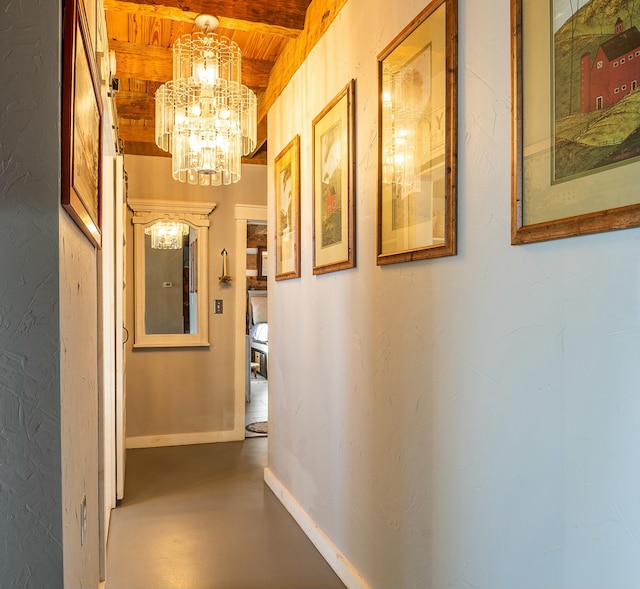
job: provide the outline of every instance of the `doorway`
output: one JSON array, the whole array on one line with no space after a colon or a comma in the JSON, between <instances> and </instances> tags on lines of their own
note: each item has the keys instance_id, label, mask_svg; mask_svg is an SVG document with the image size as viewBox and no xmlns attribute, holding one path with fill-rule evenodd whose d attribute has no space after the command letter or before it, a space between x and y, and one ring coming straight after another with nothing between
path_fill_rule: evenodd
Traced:
<instances>
[{"instance_id":1,"label":"doorway","mask_svg":"<svg viewBox=\"0 0 640 589\"><path fill-rule=\"evenodd\" d=\"M266 421L268 413L268 370L266 365L260 366L260 362L252 362L249 332L250 327L248 315L248 296L249 288L254 291L267 289L268 280L258 280L257 267L249 268L248 260L250 256L257 260L257 246L248 247L249 227L259 226L265 234L264 244L266 245L267 209L266 205L236 205L235 213L236 223L236 250L239 254L236 258L236 270L237 282L235 306L236 310L235 323L236 342L235 347L235 377L236 431L242 426L243 437L250 437L255 434L246 431L247 419ZM253 252L241 256L240 252ZM268 274L267 265L265 269Z\"/></svg>"},{"instance_id":2,"label":"doorway","mask_svg":"<svg viewBox=\"0 0 640 589\"><path fill-rule=\"evenodd\" d=\"M247 296L247 326L245 332L247 337L248 365L248 375L247 392L245 404L245 438L267 435L268 431L268 348L269 344L268 329L268 293L266 287L266 275L264 281L254 278L256 262L255 243L261 239L266 243L266 225L249 225L248 230L247 265L247 281L248 285Z\"/></svg>"}]
</instances>

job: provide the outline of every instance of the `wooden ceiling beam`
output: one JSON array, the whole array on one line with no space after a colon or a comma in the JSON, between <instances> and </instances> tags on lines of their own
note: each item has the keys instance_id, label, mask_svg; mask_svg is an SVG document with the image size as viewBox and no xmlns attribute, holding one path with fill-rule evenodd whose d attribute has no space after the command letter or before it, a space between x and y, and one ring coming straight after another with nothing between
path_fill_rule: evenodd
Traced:
<instances>
[{"instance_id":1,"label":"wooden ceiling beam","mask_svg":"<svg viewBox=\"0 0 640 589\"><path fill-rule=\"evenodd\" d=\"M164 83L172 78L172 53L171 49L110 40L108 47L116 53L116 76L122 78L130 78ZM242 82L256 92L267 88L273 63L269 61L242 58Z\"/></svg>"},{"instance_id":2,"label":"wooden ceiling beam","mask_svg":"<svg viewBox=\"0 0 640 589\"><path fill-rule=\"evenodd\" d=\"M213 14L219 19L221 28L233 29L275 35L292 38L297 36L303 29L306 10L310 0L271 0L267 2L238 2L234 0L221 0L216 3L213 11L209 0L191 0L187 11L181 8L182 0L164 0L161 5L152 0L104 0L104 8L108 11L120 11L184 22L194 23L196 16L202 13Z\"/></svg>"},{"instance_id":3,"label":"wooden ceiling beam","mask_svg":"<svg viewBox=\"0 0 640 589\"><path fill-rule=\"evenodd\" d=\"M125 91L120 91L115 93L116 104L118 116L123 119L138 120L145 120L153 122L155 117L155 102L154 95L142 92Z\"/></svg>"},{"instance_id":4,"label":"wooden ceiling beam","mask_svg":"<svg viewBox=\"0 0 640 589\"><path fill-rule=\"evenodd\" d=\"M160 149L153 143L141 142L137 142L129 140L125 140L121 137L124 141L124 155L137 155L161 157L171 157L171 154Z\"/></svg>"},{"instance_id":5,"label":"wooden ceiling beam","mask_svg":"<svg viewBox=\"0 0 640 589\"><path fill-rule=\"evenodd\" d=\"M318 41L322 37L345 4L347 0L312 0L308 7L305 25L303 33L297 38L288 42L279 56L271 72L268 87L258 109L258 121L266 117L269 110Z\"/></svg>"},{"instance_id":6,"label":"wooden ceiling beam","mask_svg":"<svg viewBox=\"0 0 640 589\"><path fill-rule=\"evenodd\" d=\"M247 157L242 157L242 163L246 164L267 165L267 153L266 148L262 150L257 152Z\"/></svg>"},{"instance_id":7,"label":"wooden ceiling beam","mask_svg":"<svg viewBox=\"0 0 640 589\"><path fill-rule=\"evenodd\" d=\"M109 48L116 53L116 76L120 78L130 78L153 81L163 83L172 78L172 53L171 49L110 40Z\"/></svg>"},{"instance_id":8,"label":"wooden ceiling beam","mask_svg":"<svg viewBox=\"0 0 640 589\"><path fill-rule=\"evenodd\" d=\"M261 151L267 141L267 120L265 116L264 118L259 121L257 127L257 140L256 147L253 153L255 154Z\"/></svg>"},{"instance_id":9,"label":"wooden ceiling beam","mask_svg":"<svg viewBox=\"0 0 640 589\"><path fill-rule=\"evenodd\" d=\"M155 145L155 131L153 125L128 124L121 120L118 126L118 136L125 141L125 145L130 142L137 143L147 143ZM158 149L158 151L164 153L163 150Z\"/></svg>"}]
</instances>

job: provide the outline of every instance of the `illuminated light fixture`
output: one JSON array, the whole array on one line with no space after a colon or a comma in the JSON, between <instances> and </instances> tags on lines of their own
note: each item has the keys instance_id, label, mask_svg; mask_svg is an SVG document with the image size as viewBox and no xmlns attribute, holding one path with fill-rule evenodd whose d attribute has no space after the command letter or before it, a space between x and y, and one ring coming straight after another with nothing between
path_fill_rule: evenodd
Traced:
<instances>
[{"instance_id":1,"label":"illuminated light fixture","mask_svg":"<svg viewBox=\"0 0 640 589\"><path fill-rule=\"evenodd\" d=\"M184 236L188 235L190 231L189 225L178 222L157 222L152 225L144 229L145 234L150 235L151 239L151 248L156 249L181 249L183 246L183 240Z\"/></svg>"},{"instance_id":2,"label":"illuminated light fixture","mask_svg":"<svg viewBox=\"0 0 640 589\"><path fill-rule=\"evenodd\" d=\"M386 74L383 79L383 115L386 127L392 131L385 136L383 148L383 183L393 184L396 195L403 197L410 193L421 190L421 176L415 153L426 149L421 143L426 139L420 137L419 131L423 114L421 105L424 101L419 86L414 82L415 70L411 67L403 67Z\"/></svg>"},{"instance_id":3,"label":"illuminated light fixture","mask_svg":"<svg viewBox=\"0 0 640 589\"><path fill-rule=\"evenodd\" d=\"M172 177L178 181L204 186L236 183L241 177L241 157L253 153L257 144L257 101L255 93L241 82L241 52L237 44L226 37L210 32L218 27L218 19L209 15L199 15L194 23L205 32L182 35L173 44L173 78L158 88L155 95L155 133L157 146L172 154Z\"/></svg>"}]
</instances>

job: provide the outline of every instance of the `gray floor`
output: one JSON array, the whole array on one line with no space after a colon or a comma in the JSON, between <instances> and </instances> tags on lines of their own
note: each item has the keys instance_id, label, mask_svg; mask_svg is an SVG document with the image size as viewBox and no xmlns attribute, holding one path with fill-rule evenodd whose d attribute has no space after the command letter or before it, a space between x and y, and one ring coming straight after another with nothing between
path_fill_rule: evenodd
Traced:
<instances>
[{"instance_id":1,"label":"gray floor","mask_svg":"<svg viewBox=\"0 0 640 589\"><path fill-rule=\"evenodd\" d=\"M251 437L242 442L128 450L125 498L112 515L107 554L106 589L344 589L344 586L263 481L263 470L266 465L268 437ZM251 403L260 402L257 396Z\"/></svg>"},{"instance_id":2,"label":"gray floor","mask_svg":"<svg viewBox=\"0 0 640 589\"><path fill-rule=\"evenodd\" d=\"M245 426L255 422L268 421L268 381L259 375L257 378L251 378L250 383L250 401L245 404ZM245 430L245 437L252 437L262 435L250 432Z\"/></svg>"}]
</instances>

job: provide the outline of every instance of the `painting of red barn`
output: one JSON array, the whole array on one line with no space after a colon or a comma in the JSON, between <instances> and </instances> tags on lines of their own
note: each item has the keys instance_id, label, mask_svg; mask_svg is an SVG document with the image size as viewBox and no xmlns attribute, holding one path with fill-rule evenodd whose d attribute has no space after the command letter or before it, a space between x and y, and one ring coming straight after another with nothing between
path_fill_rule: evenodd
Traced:
<instances>
[{"instance_id":1,"label":"painting of red barn","mask_svg":"<svg viewBox=\"0 0 640 589\"><path fill-rule=\"evenodd\" d=\"M552 0L554 17L553 62L554 109L553 132L554 143L552 182L560 182L615 166L630 163L640 157L640 58L640 2L636 0Z\"/></svg>"},{"instance_id":2,"label":"painting of red barn","mask_svg":"<svg viewBox=\"0 0 640 589\"><path fill-rule=\"evenodd\" d=\"M582 112L605 109L609 108L617 103L632 91L636 90L640 79L640 32L635 25L625 30L622 19L618 18L615 27L615 34L599 46L594 60L590 53L585 53L581 59L581 106Z\"/></svg>"}]
</instances>

